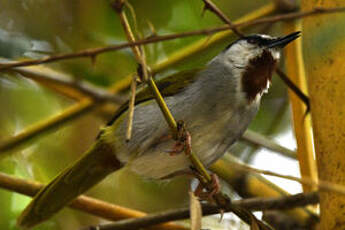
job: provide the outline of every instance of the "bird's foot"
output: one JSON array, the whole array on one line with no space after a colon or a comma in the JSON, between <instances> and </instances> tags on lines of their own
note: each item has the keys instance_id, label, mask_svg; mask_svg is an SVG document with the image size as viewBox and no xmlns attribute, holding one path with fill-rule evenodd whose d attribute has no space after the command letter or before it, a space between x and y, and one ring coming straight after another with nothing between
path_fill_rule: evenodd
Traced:
<instances>
[{"instance_id":1,"label":"bird's foot","mask_svg":"<svg viewBox=\"0 0 345 230\"><path fill-rule=\"evenodd\" d=\"M220 192L221 187L218 176L215 174L211 174L211 181L207 184L202 184L200 181L194 192L196 196L198 196L201 200L205 200L212 201L214 195ZM206 189L206 191L203 190Z\"/></svg>"},{"instance_id":2,"label":"bird's foot","mask_svg":"<svg viewBox=\"0 0 345 230\"><path fill-rule=\"evenodd\" d=\"M172 150L168 151L167 152L172 156L182 153L183 151L187 154L189 154L191 151L191 137L190 133L186 130L185 125L183 121L178 121L177 124L177 135L176 142L173 147Z\"/></svg>"}]
</instances>

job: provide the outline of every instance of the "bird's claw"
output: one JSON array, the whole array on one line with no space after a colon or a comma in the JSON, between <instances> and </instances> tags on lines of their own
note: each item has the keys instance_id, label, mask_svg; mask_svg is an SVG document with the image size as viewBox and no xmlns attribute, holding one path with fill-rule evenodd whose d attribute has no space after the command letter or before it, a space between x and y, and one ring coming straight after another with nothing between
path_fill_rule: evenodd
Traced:
<instances>
[{"instance_id":1,"label":"bird's claw","mask_svg":"<svg viewBox=\"0 0 345 230\"><path fill-rule=\"evenodd\" d=\"M219 193L221 188L218 176L215 174L211 174L211 179L210 183L206 185L207 189L207 191L203 191L204 187L204 185L200 183L199 184L195 190L194 192L196 196L197 196L202 200L213 200L213 196L218 193Z\"/></svg>"},{"instance_id":2,"label":"bird's claw","mask_svg":"<svg viewBox=\"0 0 345 230\"><path fill-rule=\"evenodd\" d=\"M172 156L182 153L183 151L187 154L189 154L191 151L191 137L190 133L186 130L185 125L183 121L178 121L177 124L177 134L176 142L173 147L172 150L168 151L167 152Z\"/></svg>"}]
</instances>

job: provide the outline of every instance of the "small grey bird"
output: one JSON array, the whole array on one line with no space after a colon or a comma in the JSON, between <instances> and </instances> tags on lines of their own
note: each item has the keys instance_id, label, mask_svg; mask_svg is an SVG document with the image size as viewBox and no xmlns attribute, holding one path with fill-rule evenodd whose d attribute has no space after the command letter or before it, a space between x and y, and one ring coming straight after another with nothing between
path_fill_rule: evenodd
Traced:
<instances>
[{"instance_id":1,"label":"small grey bird","mask_svg":"<svg viewBox=\"0 0 345 230\"><path fill-rule=\"evenodd\" d=\"M204 69L182 72L160 80L157 84L168 106L176 120L183 120L192 138L192 149L206 166L219 159L244 132L258 111L262 95L268 90L275 67L280 57L280 49L300 36L300 32L296 32L283 37L274 37L258 34L241 38L228 46L219 54L210 61ZM50 217L78 196L99 182L107 175L124 166L145 177L157 179L167 178L176 175L190 172L190 162L185 154L177 154L171 155L166 152L172 149L176 143L170 136L170 130L164 118L149 89L145 88L137 94L133 125L133 133L130 141L126 142L127 104L123 105L117 112L113 120L101 132L93 146L75 163L59 175L38 193L19 218L18 225L26 227L31 227Z\"/></svg>"}]
</instances>

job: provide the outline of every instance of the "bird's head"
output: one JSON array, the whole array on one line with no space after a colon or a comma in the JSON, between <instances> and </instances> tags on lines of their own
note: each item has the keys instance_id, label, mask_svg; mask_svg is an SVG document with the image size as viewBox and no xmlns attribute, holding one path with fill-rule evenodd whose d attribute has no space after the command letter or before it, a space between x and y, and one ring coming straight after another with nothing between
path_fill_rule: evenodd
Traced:
<instances>
[{"instance_id":1,"label":"bird's head","mask_svg":"<svg viewBox=\"0 0 345 230\"><path fill-rule=\"evenodd\" d=\"M280 57L280 52L283 47L300 36L300 32L295 32L283 37L272 37L268 35L256 34L241 38L226 47L223 57L226 65L231 68L234 75L239 79L238 83L240 92L245 93L248 103L252 102L266 92L269 86L273 72Z\"/></svg>"}]
</instances>

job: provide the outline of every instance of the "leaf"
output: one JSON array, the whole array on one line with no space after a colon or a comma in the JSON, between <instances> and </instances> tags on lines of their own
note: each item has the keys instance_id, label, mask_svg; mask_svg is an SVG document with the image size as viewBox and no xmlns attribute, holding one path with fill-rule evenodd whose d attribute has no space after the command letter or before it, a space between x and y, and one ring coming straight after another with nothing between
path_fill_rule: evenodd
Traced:
<instances>
[{"instance_id":1,"label":"leaf","mask_svg":"<svg viewBox=\"0 0 345 230\"><path fill-rule=\"evenodd\" d=\"M194 194L193 192L189 192L190 196L190 212L191 226L191 230L200 230L201 228L202 212L201 205L198 199Z\"/></svg>"}]
</instances>

